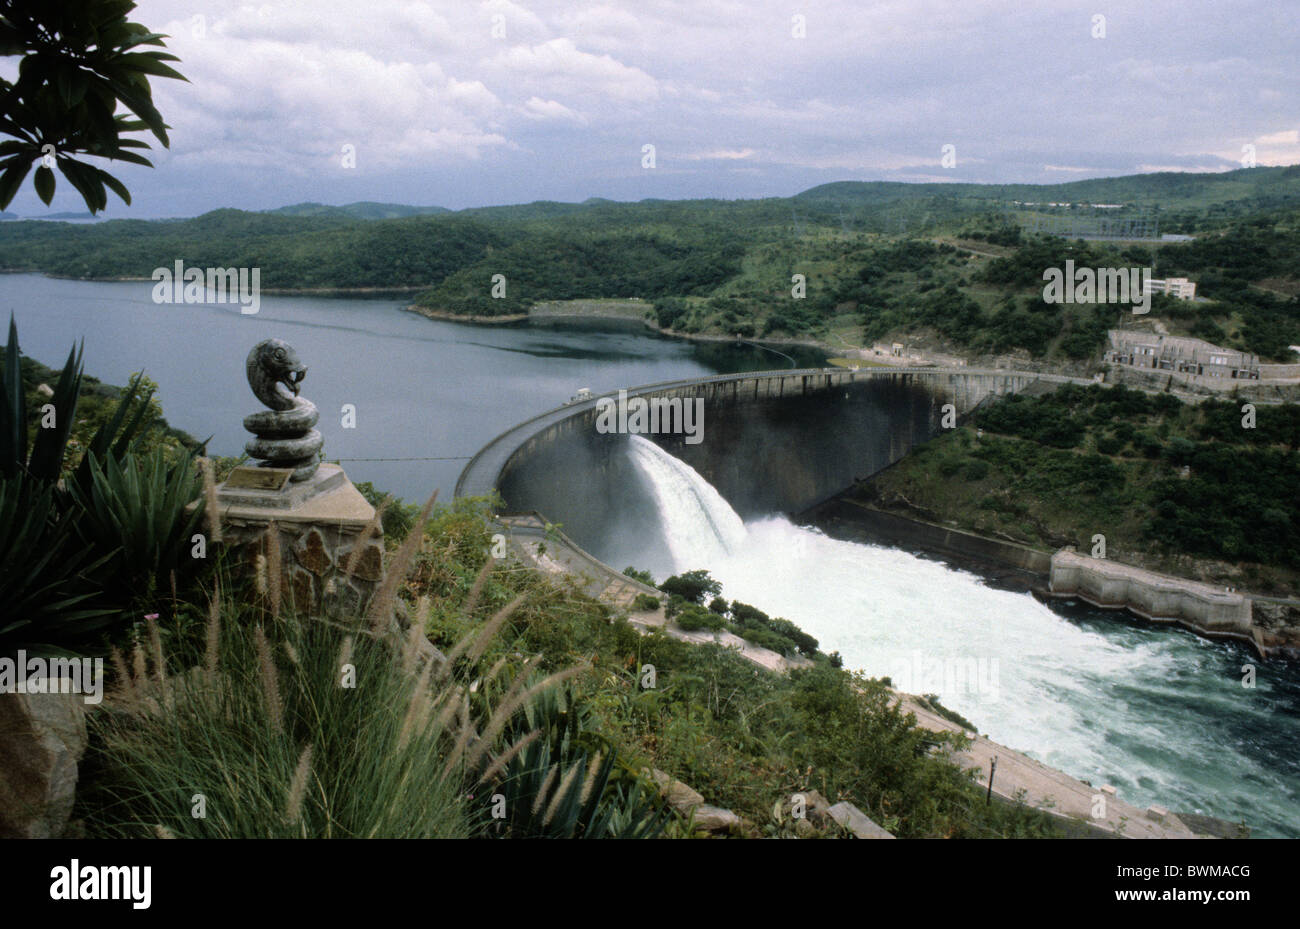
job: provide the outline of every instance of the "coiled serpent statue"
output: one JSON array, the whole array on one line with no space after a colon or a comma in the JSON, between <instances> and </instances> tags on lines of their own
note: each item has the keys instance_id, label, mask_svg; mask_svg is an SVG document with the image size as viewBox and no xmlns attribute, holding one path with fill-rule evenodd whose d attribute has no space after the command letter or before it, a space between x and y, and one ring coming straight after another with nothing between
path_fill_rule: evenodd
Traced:
<instances>
[{"instance_id":1,"label":"coiled serpent statue","mask_svg":"<svg viewBox=\"0 0 1300 929\"><path fill-rule=\"evenodd\" d=\"M316 406L298 394L308 368L300 362L292 347L280 339L266 339L254 346L247 357L246 366L247 379L254 394L270 410L253 413L243 420L244 427L257 437L245 443L245 452L259 460L259 467L293 468L292 482L308 480L317 471L323 440L321 433L314 428L319 416Z\"/></svg>"}]
</instances>

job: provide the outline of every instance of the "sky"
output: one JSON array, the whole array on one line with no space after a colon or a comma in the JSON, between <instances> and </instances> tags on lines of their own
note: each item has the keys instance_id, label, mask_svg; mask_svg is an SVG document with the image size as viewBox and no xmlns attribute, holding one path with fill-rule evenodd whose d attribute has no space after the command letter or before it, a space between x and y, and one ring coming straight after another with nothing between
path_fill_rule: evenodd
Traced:
<instances>
[{"instance_id":1,"label":"sky","mask_svg":"<svg viewBox=\"0 0 1300 929\"><path fill-rule=\"evenodd\" d=\"M1260 166L1300 163L1300 17L1294 4L1235 0L872 2L868 0L645 0L587 4L500 0L288 0L256 4L227 0L141 0L131 18L171 37L166 41L188 83L154 78L154 100L172 128L170 150L154 145L154 169L121 164L115 172L133 192L132 208L111 197L108 218L188 216L223 207L257 210L304 201L338 204L366 200L459 208L543 200L787 196L824 182L847 180L1049 183L1157 171L1222 171L1240 167L1251 153ZM9 210L26 216L45 213L29 182ZM62 178L52 211L85 207ZM12 77L13 58L0 71Z\"/></svg>"}]
</instances>

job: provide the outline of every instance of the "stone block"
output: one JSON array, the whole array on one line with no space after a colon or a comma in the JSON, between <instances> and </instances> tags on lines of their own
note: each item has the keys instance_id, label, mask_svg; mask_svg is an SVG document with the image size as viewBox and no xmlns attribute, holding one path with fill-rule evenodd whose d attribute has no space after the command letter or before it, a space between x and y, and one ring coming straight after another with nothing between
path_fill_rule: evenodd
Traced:
<instances>
[{"instance_id":1,"label":"stone block","mask_svg":"<svg viewBox=\"0 0 1300 929\"><path fill-rule=\"evenodd\" d=\"M267 531L272 522L277 526L282 567L281 602L303 611L317 611L325 607L355 612L363 608L384 578L382 534L372 537L363 548L351 576L343 575L347 560L376 514L374 510L337 465L321 464L313 477L278 492L217 490L223 540L246 572L253 570L259 556L267 556Z\"/></svg>"},{"instance_id":2,"label":"stone block","mask_svg":"<svg viewBox=\"0 0 1300 929\"><path fill-rule=\"evenodd\" d=\"M742 821L739 816L732 811L706 804L694 808L694 828L714 833L729 833L739 831L742 826Z\"/></svg>"},{"instance_id":3,"label":"stone block","mask_svg":"<svg viewBox=\"0 0 1300 929\"><path fill-rule=\"evenodd\" d=\"M85 749L87 740L83 694L74 693L52 693L30 694L7 693L0 695L0 838L48 838L61 836L72 809L78 776L77 765Z\"/></svg>"},{"instance_id":4,"label":"stone block","mask_svg":"<svg viewBox=\"0 0 1300 929\"><path fill-rule=\"evenodd\" d=\"M317 576L324 576L333 566L333 560L320 530L315 527L310 527L301 537L294 553L299 564Z\"/></svg>"},{"instance_id":5,"label":"stone block","mask_svg":"<svg viewBox=\"0 0 1300 929\"><path fill-rule=\"evenodd\" d=\"M847 802L841 801L827 810L829 816L859 839L892 839L896 837L878 825L853 805Z\"/></svg>"},{"instance_id":6,"label":"stone block","mask_svg":"<svg viewBox=\"0 0 1300 929\"><path fill-rule=\"evenodd\" d=\"M687 785L674 779L665 772L655 769L650 772L651 778L659 788L661 794L675 811L683 815L689 815L690 811L703 805L705 800L702 795Z\"/></svg>"}]
</instances>

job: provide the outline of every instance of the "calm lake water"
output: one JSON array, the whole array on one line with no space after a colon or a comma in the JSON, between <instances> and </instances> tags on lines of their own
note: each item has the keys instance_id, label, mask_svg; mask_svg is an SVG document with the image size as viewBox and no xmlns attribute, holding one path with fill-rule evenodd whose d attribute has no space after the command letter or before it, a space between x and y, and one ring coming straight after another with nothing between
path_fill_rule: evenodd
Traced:
<instances>
[{"instance_id":1,"label":"calm lake water","mask_svg":"<svg viewBox=\"0 0 1300 929\"><path fill-rule=\"evenodd\" d=\"M361 458L468 458L499 432L562 403L583 386L597 392L679 378L788 366L792 355L800 365L821 365L824 353L782 347L780 353L754 345L692 342L662 337L642 328L477 326L430 320L402 309L409 301L263 296L259 313L242 316L236 304L155 305L150 282L96 283L0 274L0 312L16 314L21 348L29 356L57 369L74 341L85 340L85 371L105 382L124 386L133 372L143 370L159 384L164 412L171 424L201 439L213 436L208 450L217 455L239 455L248 436L241 419L262 407L248 388L244 367L247 352L260 340L273 337L290 342L309 371L301 393L318 406L326 458L341 460L348 475L418 503L436 488L448 500L465 460L384 462L348 461ZM356 405L356 428L342 429L342 405Z\"/></svg>"},{"instance_id":2,"label":"calm lake water","mask_svg":"<svg viewBox=\"0 0 1300 929\"><path fill-rule=\"evenodd\" d=\"M1114 783L1126 800L1247 821L1259 835L1300 836L1300 671L1294 663L1262 664L1256 690L1240 687L1241 664L1255 660L1236 643L1211 643L1178 630L1152 628L1080 604L1043 606L1029 597L992 590L971 575L894 550L826 539L777 519L752 522L736 554L705 558L703 564L727 585L726 594L795 620L853 667L896 676L895 663L921 649L928 654L987 655L999 663L1002 693L994 705L965 693L942 693L944 699L996 739L1095 784ZM86 373L120 386L141 368L159 383L165 413L172 424L200 438L212 435L211 452L238 455L246 438L240 420L259 406L245 382L244 358L254 343L275 336L290 342L310 369L302 394L318 404L327 457L343 459L348 475L416 501L438 487L446 500L465 461L494 435L569 398L580 386L602 391L675 378L787 366L788 357L754 346L683 342L632 329L477 327L429 320L402 310L403 301L264 296L259 314L244 316L232 305L155 305L149 283L89 283L0 274L0 309L14 312L24 352L50 366L61 366L73 341L85 338ZM801 366L821 363L820 354L783 348ZM341 429L341 406L356 405L356 429ZM459 460L370 462L350 458L441 458Z\"/></svg>"}]
</instances>

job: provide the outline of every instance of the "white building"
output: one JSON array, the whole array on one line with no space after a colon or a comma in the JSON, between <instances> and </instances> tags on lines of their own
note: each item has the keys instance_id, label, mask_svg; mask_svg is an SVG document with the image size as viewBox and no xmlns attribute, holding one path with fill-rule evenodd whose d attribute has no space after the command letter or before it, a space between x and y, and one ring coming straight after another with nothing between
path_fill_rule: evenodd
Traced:
<instances>
[{"instance_id":1,"label":"white building","mask_svg":"<svg viewBox=\"0 0 1300 929\"><path fill-rule=\"evenodd\" d=\"M1165 279L1148 279L1146 287L1146 293L1163 293L1184 300L1193 300L1195 295L1196 284L1186 278L1177 277Z\"/></svg>"}]
</instances>

